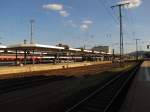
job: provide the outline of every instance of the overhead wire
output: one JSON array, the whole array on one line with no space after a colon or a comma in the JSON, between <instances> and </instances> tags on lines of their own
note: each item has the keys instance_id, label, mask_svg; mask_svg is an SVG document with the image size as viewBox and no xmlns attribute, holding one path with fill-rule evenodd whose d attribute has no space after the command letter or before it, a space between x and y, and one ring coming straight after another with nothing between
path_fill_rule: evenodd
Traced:
<instances>
[{"instance_id":1,"label":"overhead wire","mask_svg":"<svg viewBox=\"0 0 150 112\"><path fill-rule=\"evenodd\" d=\"M128 16L128 13L125 11L123 11L127 13L123 14L127 16L125 17L126 19L124 23L125 27L124 28L124 33L127 38L134 36L131 34L135 34L133 33L135 32L133 28L134 26L133 27L134 22L133 24L133 18L130 18L133 16ZM119 18L115 18L118 17L118 13L117 15L116 14L114 11L110 11L107 7L106 5L110 5L109 4L107 0L105 0L105 2L102 0L97 0L100 2L107 12L115 22L116 23L118 24L119 22ZM121 0L115 0L117 3L123 1ZM132 27L129 27L129 29L126 27L129 25ZM126 35L131 35L129 37ZM114 17L115 14L116 16ZM131 30L132 28L132 32Z\"/></svg>"},{"instance_id":2,"label":"overhead wire","mask_svg":"<svg viewBox=\"0 0 150 112\"><path fill-rule=\"evenodd\" d=\"M116 24L119 24L118 19L115 18L110 10L107 8L106 4L107 3L102 0L97 0L104 8L107 12L109 16L113 19Z\"/></svg>"},{"instance_id":3,"label":"overhead wire","mask_svg":"<svg viewBox=\"0 0 150 112\"><path fill-rule=\"evenodd\" d=\"M118 26L119 25L119 18L115 18L118 17L118 15L116 15L115 10L111 10L111 6L112 4L109 3L108 1L106 1L106 0L104 1L104 0L97 0L105 10L107 13L112 18L113 21ZM112 31L111 27L112 28L113 25L115 28L116 26L115 26L111 23L110 24L108 23L107 24L109 24L109 25L108 27L107 30L106 30L108 34L106 34L106 37L109 37L107 36L109 34L109 35L111 35L111 38L113 37L112 34L114 32L114 30ZM110 43L109 42L110 46L114 47L114 42L110 41ZM108 33L108 29L110 29L111 31ZM108 39L111 40L111 39ZM105 44L107 44L105 43ZM115 3L116 3L116 2ZM115 15L115 16L114 16ZM111 25L110 25L111 24ZM116 45L116 44L115 44Z\"/></svg>"}]
</instances>

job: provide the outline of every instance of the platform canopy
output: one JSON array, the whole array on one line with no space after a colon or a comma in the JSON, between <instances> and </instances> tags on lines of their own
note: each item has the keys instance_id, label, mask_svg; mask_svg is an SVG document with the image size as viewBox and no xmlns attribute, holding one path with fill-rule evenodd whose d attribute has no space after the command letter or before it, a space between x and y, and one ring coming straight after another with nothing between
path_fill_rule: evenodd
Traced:
<instances>
[{"instance_id":1,"label":"platform canopy","mask_svg":"<svg viewBox=\"0 0 150 112\"><path fill-rule=\"evenodd\" d=\"M3 52L7 47L8 46L0 45L0 52Z\"/></svg>"},{"instance_id":2,"label":"platform canopy","mask_svg":"<svg viewBox=\"0 0 150 112\"><path fill-rule=\"evenodd\" d=\"M7 48L7 46L1 45L0 46L0 50L3 50Z\"/></svg>"},{"instance_id":3,"label":"platform canopy","mask_svg":"<svg viewBox=\"0 0 150 112\"><path fill-rule=\"evenodd\" d=\"M94 54L99 55L104 55L108 53L95 51L84 49L85 50L74 48L65 49L65 47L55 46L48 45L38 44L30 44L26 43L28 44L18 44L10 45L6 46L0 45L0 50L14 51L18 50L19 51L26 51L24 50L30 51L45 52L55 52L57 53L62 52L66 52L70 51L72 53L80 53L78 54L82 53L96 55Z\"/></svg>"},{"instance_id":4,"label":"platform canopy","mask_svg":"<svg viewBox=\"0 0 150 112\"><path fill-rule=\"evenodd\" d=\"M7 50L18 50L22 51L27 50L43 51L57 51L64 50L64 47L52 46L48 45L36 44L13 44L15 45L11 45L7 46Z\"/></svg>"},{"instance_id":5,"label":"platform canopy","mask_svg":"<svg viewBox=\"0 0 150 112\"><path fill-rule=\"evenodd\" d=\"M73 48L69 48L69 51L79 52L83 51L81 49Z\"/></svg>"}]
</instances>

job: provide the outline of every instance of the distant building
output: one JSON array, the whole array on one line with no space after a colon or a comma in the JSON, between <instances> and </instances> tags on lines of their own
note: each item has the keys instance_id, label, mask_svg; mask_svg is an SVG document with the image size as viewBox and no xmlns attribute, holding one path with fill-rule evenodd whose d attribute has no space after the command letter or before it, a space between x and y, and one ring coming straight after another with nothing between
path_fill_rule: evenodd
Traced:
<instances>
[{"instance_id":1,"label":"distant building","mask_svg":"<svg viewBox=\"0 0 150 112\"><path fill-rule=\"evenodd\" d=\"M92 50L99 51L100 52L111 53L111 51L109 47L110 46L96 46L92 48Z\"/></svg>"}]
</instances>

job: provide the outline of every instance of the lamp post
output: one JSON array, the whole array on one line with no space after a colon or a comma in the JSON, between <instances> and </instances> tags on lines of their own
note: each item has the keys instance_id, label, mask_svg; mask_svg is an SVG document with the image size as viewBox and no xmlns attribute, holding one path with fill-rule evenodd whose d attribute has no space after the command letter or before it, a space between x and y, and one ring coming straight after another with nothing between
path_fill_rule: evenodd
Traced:
<instances>
[{"instance_id":1,"label":"lamp post","mask_svg":"<svg viewBox=\"0 0 150 112\"><path fill-rule=\"evenodd\" d=\"M33 44L33 29L35 20L33 19L31 19L30 22L31 29L30 36L30 44Z\"/></svg>"}]
</instances>

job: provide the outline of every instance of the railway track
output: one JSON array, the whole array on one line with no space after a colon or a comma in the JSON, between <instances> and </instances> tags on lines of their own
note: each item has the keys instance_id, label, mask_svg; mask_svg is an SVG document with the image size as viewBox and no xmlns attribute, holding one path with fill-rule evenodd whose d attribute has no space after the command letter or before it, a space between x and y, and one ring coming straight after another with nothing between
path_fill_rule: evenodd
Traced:
<instances>
[{"instance_id":1,"label":"railway track","mask_svg":"<svg viewBox=\"0 0 150 112\"><path fill-rule=\"evenodd\" d=\"M2 94L17 90L19 90L33 87L49 83L56 81L68 79L73 77L71 76L65 76L64 72L66 72L66 69L64 69L63 73L62 70L58 70L53 72L54 75L52 76L46 76L34 74L35 76L20 77L7 79L0 79L0 94ZM97 68L95 70L96 65L92 65L95 67L90 68L90 66L86 66L86 68L80 67L82 68L76 68L76 71L72 70L75 68L71 68L67 71L74 72L76 73L74 74L80 74L78 73L84 72L84 74L86 74L90 72L92 73L93 71L95 72ZM103 71L107 69L112 68L112 66L110 65L106 65L104 66L100 65L100 66ZM61 74L62 72L63 74L58 76L57 74ZM39 73L37 74L41 74L43 73Z\"/></svg>"},{"instance_id":2,"label":"railway track","mask_svg":"<svg viewBox=\"0 0 150 112\"><path fill-rule=\"evenodd\" d=\"M117 111L121 105L121 103L125 97L126 94L130 84L141 63L139 63L139 64L132 68L131 70L127 71L124 72L118 75L109 81L103 86L99 88L89 95L67 110L66 112L117 112Z\"/></svg>"},{"instance_id":3,"label":"railway track","mask_svg":"<svg viewBox=\"0 0 150 112\"><path fill-rule=\"evenodd\" d=\"M15 78L10 79L6 79L0 80L0 94L2 94L17 90L19 90L33 87L38 86L49 83L56 81L63 80L64 80L72 77L57 76L31 76L31 77Z\"/></svg>"}]
</instances>

